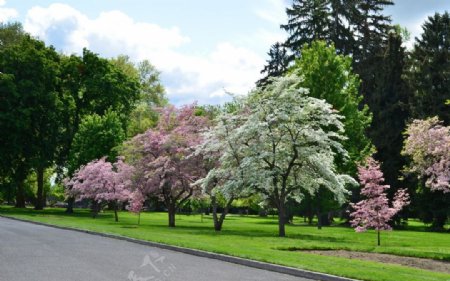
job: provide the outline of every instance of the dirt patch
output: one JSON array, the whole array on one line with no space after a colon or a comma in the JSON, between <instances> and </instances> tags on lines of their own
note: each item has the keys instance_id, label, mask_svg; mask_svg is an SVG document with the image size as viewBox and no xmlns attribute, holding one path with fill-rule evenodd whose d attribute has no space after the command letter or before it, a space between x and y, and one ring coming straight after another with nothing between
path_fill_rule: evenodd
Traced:
<instances>
[{"instance_id":1,"label":"dirt patch","mask_svg":"<svg viewBox=\"0 0 450 281\"><path fill-rule=\"evenodd\" d=\"M351 259L357 259L373 261L384 263L396 264L428 270L442 272L446 273L450 273L450 262L446 261L441 261L429 259L412 257L396 256L398 255L374 253L360 252L341 250L304 250L303 252L329 256L334 256L343 257Z\"/></svg>"}]
</instances>

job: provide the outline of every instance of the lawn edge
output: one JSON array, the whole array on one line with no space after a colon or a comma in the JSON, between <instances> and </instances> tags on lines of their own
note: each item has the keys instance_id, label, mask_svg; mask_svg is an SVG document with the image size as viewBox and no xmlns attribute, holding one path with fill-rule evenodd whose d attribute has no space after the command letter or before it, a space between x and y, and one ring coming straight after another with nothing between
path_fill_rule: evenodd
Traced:
<instances>
[{"instance_id":1,"label":"lawn edge","mask_svg":"<svg viewBox=\"0 0 450 281\"><path fill-rule=\"evenodd\" d=\"M358 281L357 279L353 279L322 273L296 268L248 259L227 255L189 248L171 245L152 241L142 240L115 234L105 233L82 229L57 225L24 219L0 214L0 217L13 220L65 230L74 231L99 236L126 241L133 243L179 252L196 256L219 260L227 262L264 270L310 279L324 281Z\"/></svg>"}]
</instances>

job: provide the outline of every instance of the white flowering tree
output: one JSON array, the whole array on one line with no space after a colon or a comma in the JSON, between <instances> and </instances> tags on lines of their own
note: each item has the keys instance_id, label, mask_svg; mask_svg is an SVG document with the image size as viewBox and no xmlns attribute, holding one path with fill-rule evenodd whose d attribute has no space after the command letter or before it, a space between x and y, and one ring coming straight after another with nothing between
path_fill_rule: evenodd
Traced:
<instances>
[{"instance_id":1,"label":"white flowering tree","mask_svg":"<svg viewBox=\"0 0 450 281\"><path fill-rule=\"evenodd\" d=\"M233 132L233 138L243 144L242 151L243 156L239 165L248 182L252 182L251 188L265 196L278 210L279 236L285 237L285 230L286 202L290 197L300 202L305 192L313 194L320 188L326 188L333 192L336 200L343 202L347 193L346 184L357 184L355 180L347 175L341 175L336 172L335 161L335 156L347 157L347 153L341 143L345 139L343 126L341 118L335 110L323 100L309 97L306 90L298 87L301 78L295 75L290 75L285 77L278 78L264 88L258 88L249 94L245 102L245 122Z\"/></svg>"},{"instance_id":2,"label":"white flowering tree","mask_svg":"<svg viewBox=\"0 0 450 281\"><path fill-rule=\"evenodd\" d=\"M214 227L216 231L220 231L229 209L234 200L249 194L248 186L250 185L243 171L240 166L244 156L245 146L234 132L238 128L245 122L246 118L242 111L242 103L240 99L237 99L232 102L224 106L214 120L215 125L208 129L203 135L203 143L198 146L195 153L203 156L204 162L205 176L194 184L201 186L204 193L210 196L213 214ZM218 210L221 204L223 209L219 215Z\"/></svg>"}]
</instances>

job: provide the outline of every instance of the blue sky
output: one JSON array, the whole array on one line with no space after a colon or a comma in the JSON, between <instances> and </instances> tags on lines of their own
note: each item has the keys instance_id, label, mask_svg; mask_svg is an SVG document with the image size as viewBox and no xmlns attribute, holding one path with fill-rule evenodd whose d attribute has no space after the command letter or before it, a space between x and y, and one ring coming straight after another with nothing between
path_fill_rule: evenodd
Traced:
<instances>
[{"instance_id":1,"label":"blue sky","mask_svg":"<svg viewBox=\"0 0 450 281\"><path fill-rule=\"evenodd\" d=\"M245 94L252 88L267 58L266 54L271 44L285 38L286 34L278 26L286 22L285 9L289 4L289 0L148 0L98 0L94 1L80 0L76 1L68 0L0 0L0 21L21 21L28 32L55 46L57 50L67 53L79 53L84 46L105 57L112 57L122 54L129 55L133 61L148 59L162 72L162 79L171 103L180 104L196 101L202 104L209 103L220 103L227 99L226 91L239 94ZM450 0L397 0L395 6L387 9L394 22L407 27L412 34L412 38L419 36L424 19L436 11L441 12L450 9Z\"/></svg>"}]
</instances>

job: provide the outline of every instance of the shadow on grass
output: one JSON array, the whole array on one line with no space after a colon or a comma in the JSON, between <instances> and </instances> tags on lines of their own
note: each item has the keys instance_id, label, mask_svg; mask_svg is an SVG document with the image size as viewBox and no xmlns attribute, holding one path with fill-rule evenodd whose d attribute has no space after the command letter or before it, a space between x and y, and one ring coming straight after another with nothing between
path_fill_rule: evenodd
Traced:
<instances>
[{"instance_id":1,"label":"shadow on grass","mask_svg":"<svg viewBox=\"0 0 450 281\"><path fill-rule=\"evenodd\" d=\"M252 223L261 225L274 226L273 228L261 229L257 227L253 229L243 229L235 225L233 229L227 229L227 221L239 220L241 216L235 217L231 216L227 218L224 224L224 229L220 232L216 232L213 228L212 221L205 217L209 221L192 225L192 221L186 221L177 217L178 223L175 228L168 227L167 224L156 222L149 224L145 221L141 221L141 225L138 227L134 219L119 216L119 222L114 222L112 212L108 212L98 214L97 218L93 219L90 210L84 209L75 209L73 214L66 213L64 209L48 209L41 211L37 211L31 208L20 209L18 208L4 207L0 209L0 214L15 216L44 217L54 217L80 219L90 218L89 224L97 221L106 226L116 226L123 229L142 229L155 230L160 232L169 231L176 233L188 233L192 235L225 236L230 236L256 238L278 238L278 233L276 227L277 223L276 219L272 220L264 217L249 217L255 220ZM349 240L344 238L320 234L313 234L293 233L289 231L289 228L315 228L315 225L287 225L287 239L296 239L301 240L340 243L348 242Z\"/></svg>"},{"instance_id":2,"label":"shadow on grass","mask_svg":"<svg viewBox=\"0 0 450 281\"><path fill-rule=\"evenodd\" d=\"M65 208L58 209L52 208L41 210L35 210L30 207L24 208L6 207L0 207L0 214L7 215L15 216L44 217L62 217L71 218L92 218L92 214L90 210L81 209L77 209L72 213L67 213ZM108 213L99 213L97 218L104 217L109 217L113 215Z\"/></svg>"},{"instance_id":3,"label":"shadow on grass","mask_svg":"<svg viewBox=\"0 0 450 281\"><path fill-rule=\"evenodd\" d=\"M278 234L276 229L267 230L263 231L259 229L246 230L238 229L227 229L225 224L223 230L219 232L214 231L212 224L207 226L178 225L174 228L170 228L165 225L152 225L150 226L146 226L149 230L154 229L159 229L163 231L170 230L174 232L189 233L190 235L194 235L223 236L234 236L238 237L259 238L268 238L291 239L297 239L297 240L339 243L348 243L350 239L339 237L323 235L306 234L296 233L288 233L286 238L279 238Z\"/></svg>"}]
</instances>

